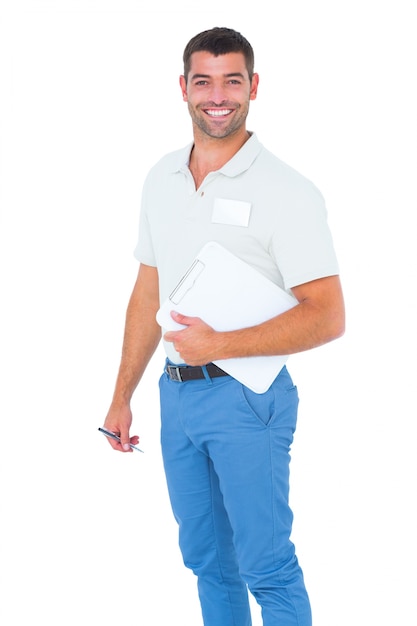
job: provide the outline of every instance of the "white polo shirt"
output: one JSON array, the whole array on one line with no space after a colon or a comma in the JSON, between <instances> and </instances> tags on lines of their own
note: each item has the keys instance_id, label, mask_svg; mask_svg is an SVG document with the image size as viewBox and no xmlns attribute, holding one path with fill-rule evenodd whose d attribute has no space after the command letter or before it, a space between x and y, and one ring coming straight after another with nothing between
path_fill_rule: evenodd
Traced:
<instances>
[{"instance_id":1,"label":"white polo shirt","mask_svg":"<svg viewBox=\"0 0 417 626\"><path fill-rule=\"evenodd\" d=\"M216 241L280 286L288 290L292 287L315 279L338 274L339 269L327 220L327 213L322 195L311 182L265 149L253 133L239 151L220 169L209 174L197 190L188 166L192 144L181 150L166 155L150 171L145 181L143 189L138 241L134 255L142 264L158 267L161 303L168 296L186 271L203 245L209 241ZM180 357L173 350L171 343L165 346L169 359L180 363Z\"/></svg>"}]
</instances>

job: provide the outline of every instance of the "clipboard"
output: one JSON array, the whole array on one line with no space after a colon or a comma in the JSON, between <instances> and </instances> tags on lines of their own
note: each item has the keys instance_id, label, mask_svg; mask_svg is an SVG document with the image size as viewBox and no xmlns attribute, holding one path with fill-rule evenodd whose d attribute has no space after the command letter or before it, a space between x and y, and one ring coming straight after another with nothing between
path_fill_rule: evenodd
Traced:
<instances>
[{"instance_id":1,"label":"clipboard","mask_svg":"<svg viewBox=\"0 0 417 626\"><path fill-rule=\"evenodd\" d=\"M216 242L210 241L202 248L187 271L169 296L161 306L156 315L157 323L166 330L176 330L185 328L173 320L170 314L174 309L184 315L199 317L217 331L229 331L254 326L270 319L295 306L298 302L295 298L238 257ZM215 364L256 393L265 393L288 359L288 355L273 356L258 356L216 360Z\"/></svg>"}]
</instances>

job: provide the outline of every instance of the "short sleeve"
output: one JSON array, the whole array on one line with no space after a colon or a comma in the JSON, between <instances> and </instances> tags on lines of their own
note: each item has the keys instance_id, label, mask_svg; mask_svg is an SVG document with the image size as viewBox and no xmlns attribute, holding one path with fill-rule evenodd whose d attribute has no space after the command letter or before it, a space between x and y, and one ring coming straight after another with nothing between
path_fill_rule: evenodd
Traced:
<instances>
[{"instance_id":1,"label":"short sleeve","mask_svg":"<svg viewBox=\"0 0 417 626\"><path fill-rule=\"evenodd\" d=\"M274 229L271 252L279 268L287 289L314 280L339 273L339 267L327 218L327 211L323 197L319 190L309 181L298 182L297 188L292 190L284 200L285 209L282 214L279 227Z\"/></svg>"},{"instance_id":2,"label":"short sleeve","mask_svg":"<svg viewBox=\"0 0 417 626\"><path fill-rule=\"evenodd\" d=\"M141 206L139 220L139 228L138 237L134 253L135 258L141 263L151 266L156 267L157 264L152 241L150 226L148 218L148 211L149 209L147 197L148 198L147 190L148 186L148 180L145 181L142 193Z\"/></svg>"}]
</instances>

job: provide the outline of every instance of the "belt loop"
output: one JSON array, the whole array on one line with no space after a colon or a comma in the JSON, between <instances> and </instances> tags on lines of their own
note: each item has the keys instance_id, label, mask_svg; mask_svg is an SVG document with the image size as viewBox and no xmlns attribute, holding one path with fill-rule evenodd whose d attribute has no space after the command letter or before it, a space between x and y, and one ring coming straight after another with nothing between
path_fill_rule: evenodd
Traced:
<instances>
[{"instance_id":1,"label":"belt loop","mask_svg":"<svg viewBox=\"0 0 417 626\"><path fill-rule=\"evenodd\" d=\"M213 382L207 370L206 364L205 366L204 364L201 368L203 372L205 378L208 384L213 384Z\"/></svg>"}]
</instances>

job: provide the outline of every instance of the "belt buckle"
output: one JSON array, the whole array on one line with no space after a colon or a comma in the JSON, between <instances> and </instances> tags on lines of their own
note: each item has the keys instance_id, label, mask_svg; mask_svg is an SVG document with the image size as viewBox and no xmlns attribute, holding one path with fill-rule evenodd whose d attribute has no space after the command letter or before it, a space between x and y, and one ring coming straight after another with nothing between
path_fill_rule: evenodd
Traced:
<instances>
[{"instance_id":1,"label":"belt buckle","mask_svg":"<svg viewBox=\"0 0 417 626\"><path fill-rule=\"evenodd\" d=\"M180 368L179 366L168 366L169 373L171 380L173 380L177 382L184 382L181 375Z\"/></svg>"}]
</instances>

